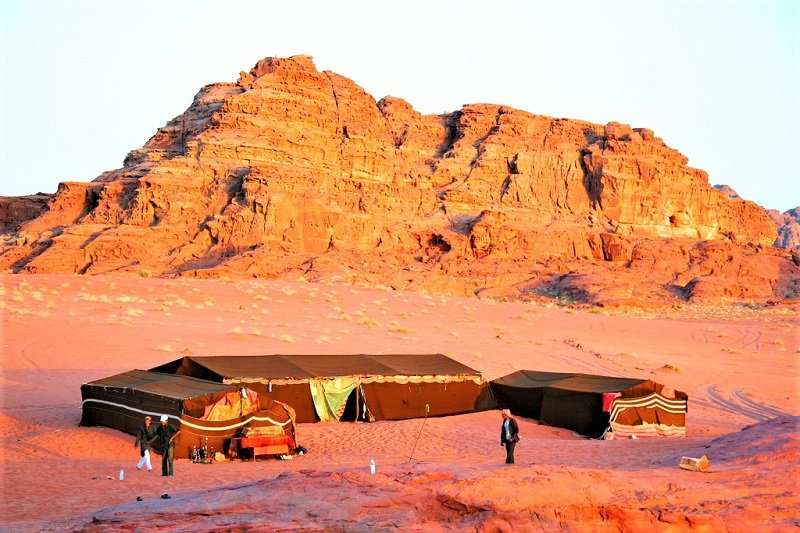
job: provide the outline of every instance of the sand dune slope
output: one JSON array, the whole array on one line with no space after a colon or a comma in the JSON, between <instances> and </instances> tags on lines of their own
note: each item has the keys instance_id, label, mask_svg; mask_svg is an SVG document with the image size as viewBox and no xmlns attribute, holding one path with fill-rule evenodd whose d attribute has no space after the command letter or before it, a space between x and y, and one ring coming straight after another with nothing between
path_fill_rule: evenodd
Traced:
<instances>
[{"instance_id":1,"label":"sand dune slope","mask_svg":"<svg viewBox=\"0 0 800 533\"><path fill-rule=\"evenodd\" d=\"M314 284L260 281L242 282L41 275L2 278L2 370L0 374L0 531L200 531L253 530L382 531L386 530L569 531L796 531L800 524L798 493L799 436L797 319L795 310L757 311L745 308L687 308L668 317L640 314L612 315L538 306ZM297 435L310 454L285 461L227 462L203 466L179 459L174 478L134 470L138 454L131 436L107 428L79 427L81 383L133 368L148 368L186 354L331 353L383 353L442 352L482 371L489 380L521 368L653 378L690 394L687 439L593 441L523 418L516 465L504 466L497 412L369 424L300 424ZM709 457L712 471L702 474L677 468L681 456ZM375 476L368 471L370 456L379 464ZM125 468L125 480L116 479L120 468Z\"/></svg>"}]
</instances>

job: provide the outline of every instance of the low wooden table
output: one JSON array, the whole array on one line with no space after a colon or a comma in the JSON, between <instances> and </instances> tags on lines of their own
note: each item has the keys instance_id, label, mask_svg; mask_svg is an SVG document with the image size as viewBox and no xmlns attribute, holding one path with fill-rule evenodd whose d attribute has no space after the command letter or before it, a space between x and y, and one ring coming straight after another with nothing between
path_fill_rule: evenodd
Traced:
<instances>
[{"instance_id":1,"label":"low wooden table","mask_svg":"<svg viewBox=\"0 0 800 533\"><path fill-rule=\"evenodd\" d=\"M290 436L286 435L276 435L274 436L264 436L233 438L231 440L229 451L235 453L238 457L242 457L244 451L249 450L254 460L258 455L280 455L291 454L294 449L294 444Z\"/></svg>"}]
</instances>

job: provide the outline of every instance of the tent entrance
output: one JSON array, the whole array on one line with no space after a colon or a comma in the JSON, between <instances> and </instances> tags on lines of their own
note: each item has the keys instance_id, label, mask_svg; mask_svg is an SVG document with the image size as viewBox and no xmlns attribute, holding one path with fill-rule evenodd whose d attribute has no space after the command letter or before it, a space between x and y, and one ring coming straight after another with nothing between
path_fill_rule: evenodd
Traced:
<instances>
[{"instance_id":1,"label":"tent entrance","mask_svg":"<svg viewBox=\"0 0 800 533\"><path fill-rule=\"evenodd\" d=\"M340 422L346 414L351 420L355 420L357 416L358 398L357 392L360 387L360 377L343 377L328 380L322 379L309 380L309 384L315 410L321 422ZM352 413L348 413L347 408L350 396L354 396Z\"/></svg>"}]
</instances>

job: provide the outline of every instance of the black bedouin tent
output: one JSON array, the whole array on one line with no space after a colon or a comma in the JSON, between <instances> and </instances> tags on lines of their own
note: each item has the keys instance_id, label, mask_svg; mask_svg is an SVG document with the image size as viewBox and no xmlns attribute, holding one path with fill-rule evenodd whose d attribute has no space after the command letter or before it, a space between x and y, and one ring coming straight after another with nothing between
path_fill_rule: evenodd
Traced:
<instances>
[{"instance_id":1,"label":"black bedouin tent","mask_svg":"<svg viewBox=\"0 0 800 533\"><path fill-rule=\"evenodd\" d=\"M616 436L685 436L685 418L688 398L686 394L645 379L613 377L571 373L562 373L521 370L489 382L490 388L500 408L507 408L518 415L536 419L547 425L569 429L585 436L599 439L610 426Z\"/></svg>"},{"instance_id":2,"label":"black bedouin tent","mask_svg":"<svg viewBox=\"0 0 800 533\"><path fill-rule=\"evenodd\" d=\"M289 406L260 395L249 389L186 376L139 370L133 370L81 385L82 407L81 426L107 426L135 436L145 416L150 415L157 426L160 415L167 415L171 424L179 426L182 430L176 440L175 457L191 457L193 447L225 452L232 437L239 436L244 428L256 428L271 427L273 434L285 436L288 448L293 450L295 446L294 412Z\"/></svg>"},{"instance_id":3,"label":"black bedouin tent","mask_svg":"<svg viewBox=\"0 0 800 533\"><path fill-rule=\"evenodd\" d=\"M187 356L154 368L154 371L192 376L226 384L249 387L270 398L290 404L295 409L298 422L314 422L320 420L393 420L464 413L494 407L493 402L487 401L488 388L479 372L442 354L340 355L276 355L243 356Z\"/></svg>"}]
</instances>

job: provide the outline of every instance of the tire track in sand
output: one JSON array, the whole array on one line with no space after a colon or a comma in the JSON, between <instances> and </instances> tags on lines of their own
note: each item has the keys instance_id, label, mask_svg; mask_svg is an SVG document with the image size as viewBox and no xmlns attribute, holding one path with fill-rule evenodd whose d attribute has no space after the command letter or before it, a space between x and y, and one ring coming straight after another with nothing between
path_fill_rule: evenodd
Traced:
<instances>
[{"instance_id":1,"label":"tire track in sand","mask_svg":"<svg viewBox=\"0 0 800 533\"><path fill-rule=\"evenodd\" d=\"M730 396L725 397L716 390L716 385L711 385L704 390L711 405L723 411L743 416L757 422L765 421L774 418L785 416L789 416L790 414L776 407L765 404L762 402L758 402L746 396L744 392L740 390L735 390Z\"/></svg>"}]
</instances>

